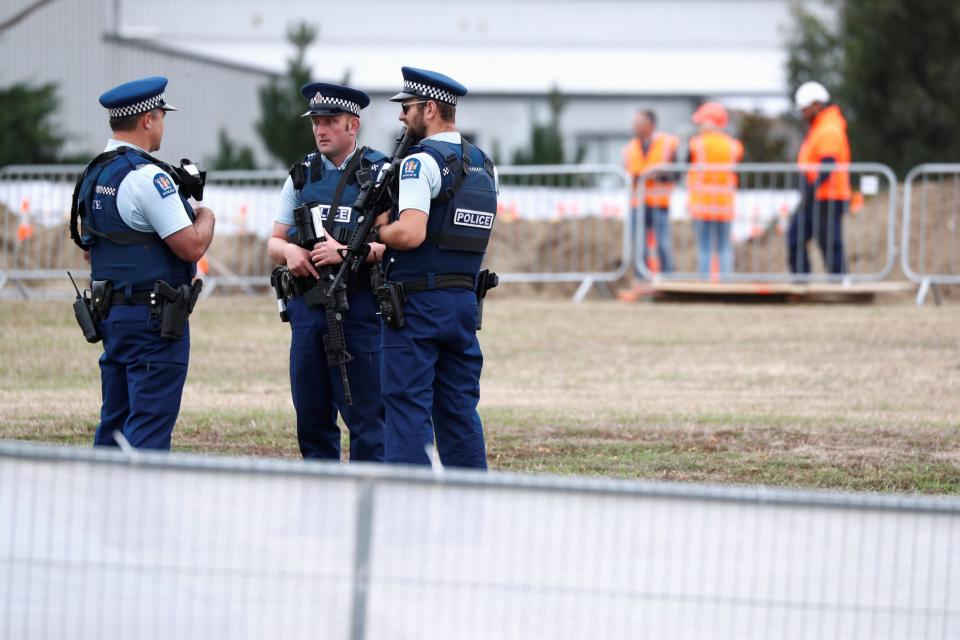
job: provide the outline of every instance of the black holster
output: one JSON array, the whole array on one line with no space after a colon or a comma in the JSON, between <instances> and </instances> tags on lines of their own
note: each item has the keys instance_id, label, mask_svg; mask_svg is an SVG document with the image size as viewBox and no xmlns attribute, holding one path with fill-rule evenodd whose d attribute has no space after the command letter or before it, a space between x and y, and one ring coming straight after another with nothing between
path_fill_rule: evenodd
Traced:
<instances>
[{"instance_id":1,"label":"black holster","mask_svg":"<svg viewBox=\"0 0 960 640\"><path fill-rule=\"evenodd\" d=\"M112 305L113 293L113 282L105 279L100 281L91 281L91 291L93 312L97 322L104 320L108 317Z\"/></svg>"},{"instance_id":2,"label":"black holster","mask_svg":"<svg viewBox=\"0 0 960 640\"><path fill-rule=\"evenodd\" d=\"M151 296L151 315L160 318L160 333L161 337L173 340L182 338L187 320L193 310L202 288L202 280L196 280L193 285L184 284L174 287L159 279L155 284Z\"/></svg>"},{"instance_id":3,"label":"black holster","mask_svg":"<svg viewBox=\"0 0 960 640\"><path fill-rule=\"evenodd\" d=\"M285 267L280 266L274 269L270 277L270 282L275 292L279 315L282 322L289 322L289 315L287 311L286 303L291 295L291 278L289 270Z\"/></svg>"},{"instance_id":4,"label":"black holster","mask_svg":"<svg viewBox=\"0 0 960 640\"><path fill-rule=\"evenodd\" d=\"M481 330L482 325L483 303L485 297L488 290L496 287L499 283L499 279L498 274L487 269L478 272L475 291L478 303L478 310L476 326L476 330Z\"/></svg>"},{"instance_id":5,"label":"black holster","mask_svg":"<svg viewBox=\"0 0 960 640\"><path fill-rule=\"evenodd\" d=\"M405 325L405 318L403 308L405 300L401 282L389 282L384 280L381 270L375 266L370 272L371 288L377 301L378 311L386 325L391 328L400 329Z\"/></svg>"}]
</instances>

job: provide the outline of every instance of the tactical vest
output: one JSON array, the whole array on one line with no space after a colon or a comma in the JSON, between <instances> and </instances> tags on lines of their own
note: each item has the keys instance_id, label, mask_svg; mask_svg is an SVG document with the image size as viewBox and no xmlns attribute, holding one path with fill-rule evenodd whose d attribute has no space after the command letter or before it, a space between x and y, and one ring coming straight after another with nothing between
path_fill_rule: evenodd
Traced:
<instances>
[{"instance_id":1,"label":"tactical vest","mask_svg":"<svg viewBox=\"0 0 960 640\"><path fill-rule=\"evenodd\" d=\"M120 186L129 173L147 164L162 167L175 182L167 165L143 152L129 147L122 146L98 156L88 165L76 186L72 203L71 222L71 235L79 247L90 250L92 280L110 280L115 290L143 291L153 288L155 281L164 280L172 286L190 283L196 273L196 264L180 259L156 232L141 232L133 229L121 218L117 205L117 198ZM187 200L177 192L191 221L194 221L194 212Z\"/></svg>"},{"instance_id":2,"label":"tactical vest","mask_svg":"<svg viewBox=\"0 0 960 640\"><path fill-rule=\"evenodd\" d=\"M691 166L687 174L688 208L693 219L700 220L729 222L735 220L735 198L738 182L738 176L732 169L734 164L739 162L743 155L742 142L723 132L714 130L705 132L691 138L689 145Z\"/></svg>"},{"instance_id":3,"label":"tactical vest","mask_svg":"<svg viewBox=\"0 0 960 640\"><path fill-rule=\"evenodd\" d=\"M462 145L427 139L409 150L408 155L425 152L435 159L441 171L441 183L439 195L431 200L425 240L418 248L404 251L389 250L385 258L388 278L395 281L404 281L424 278L428 275L459 274L475 275L479 272L490 237L497 210L497 191L493 164L482 151L462 138Z\"/></svg>"},{"instance_id":4,"label":"tactical vest","mask_svg":"<svg viewBox=\"0 0 960 640\"><path fill-rule=\"evenodd\" d=\"M325 168L322 155L317 152L310 153L292 167L290 173L298 206L315 202L320 203L325 228L328 234L342 244L347 244L357 227L357 216L352 207L360 192L360 185L356 175L358 171L369 170L371 178L375 179L387 156L378 151L364 147L359 149L344 170ZM354 279L358 282L367 282L369 275L369 265L364 265ZM338 202L334 203L340 183L345 171L350 172L340 194ZM331 204L337 204L332 224L329 219ZM292 241L295 241L295 229L291 228Z\"/></svg>"}]
</instances>

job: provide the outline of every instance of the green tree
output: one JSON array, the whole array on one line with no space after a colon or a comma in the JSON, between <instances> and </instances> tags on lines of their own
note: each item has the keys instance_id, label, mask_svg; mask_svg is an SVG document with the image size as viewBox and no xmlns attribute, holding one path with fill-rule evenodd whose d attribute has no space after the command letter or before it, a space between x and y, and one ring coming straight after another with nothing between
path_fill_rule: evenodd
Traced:
<instances>
[{"instance_id":1,"label":"green tree","mask_svg":"<svg viewBox=\"0 0 960 640\"><path fill-rule=\"evenodd\" d=\"M221 128L218 133L218 149L217 154L214 158L206 160L207 168L211 170L251 170L256 168L252 149L247 146L239 146L230 139L225 129Z\"/></svg>"},{"instance_id":2,"label":"green tree","mask_svg":"<svg viewBox=\"0 0 960 640\"><path fill-rule=\"evenodd\" d=\"M310 81L311 70L305 61L305 52L317 35L316 28L304 22L288 30L287 38L295 49L294 57L289 60L286 76L272 80L259 90L261 117L255 127L269 153L284 166L290 166L313 148L309 125L299 117L304 112L304 102L299 88Z\"/></svg>"},{"instance_id":3,"label":"green tree","mask_svg":"<svg viewBox=\"0 0 960 640\"><path fill-rule=\"evenodd\" d=\"M836 87L825 83L847 115L850 125L850 138L855 160L884 162L902 175L913 166L925 162L956 161L960 154L960 127L957 123L956 105L960 104L960 59L957 55L957 35L960 31L960 4L953 0L847 0L835 5L836 18L833 26L808 14L804 20L796 23L796 33L832 33L836 45L832 52L796 44L810 41L804 38L791 41L789 71L796 62L808 58L838 70L839 82ZM790 75L791 83L816 78Z\"/></svg>"},{"instance_id":4,"label":"green tree","mask_svg":"<svg viewBox=\"0 0 960 640\"><path fill-rule=\"evenodd\" d=\"M560 125L560 118L567 101L558 88L554 86L548 94L548 102L550 113L548 121L543 124L534 124L531 133L530 146L526 149L521 149L514 152L512 162L516 165L565 164L567 161L564 150L564 143ZM581 162L586 151L583 147L579 147L571 160L575 163Z\"/></svg>"},{"instance_id":5,"label":"green tree","mask_svg":"<svg viewBox=\"0 0 960 640\"><path fill-rule=\"evenodd\" d=\"M785 126L781 120L769 117L758 111L740 113L738 130L736 136L742 143L744 147L744 162L784 162L789 160L787 153L787 137L778 130Z\"/></svg>"},{"instance_id":6,"label":"green tree","mask_svg":"<svg viewBox=\"0 0 960 640\"><path fill-rule=\"evenodd\" d=\"M65 138L57 130L50 120L56 111L59 103L57 96L57 86L52 83L32 87L24 83L19 83L0 90L0 130L3 134L0 138L0 166L11 164L40 164L57 162Z\"/></svg>"},{"instance_id":7,"label":"green tree","mask_svg":"<svg viewBox=\"0 0 960 640\"><path fill-rule=\"evenodd\" d=\"M787 75L790 90L794 89L804 82L813 80L821 83L832 93L840 88L842 80L843 51L841 37L836 28L831 26L820 17L808 10L800 0L793 0L790 9L793 21L793 28L788 38L787 45L788 50ZM826 0L827 8L836 8L836 0Z\"/></svg>"}]
</instances>

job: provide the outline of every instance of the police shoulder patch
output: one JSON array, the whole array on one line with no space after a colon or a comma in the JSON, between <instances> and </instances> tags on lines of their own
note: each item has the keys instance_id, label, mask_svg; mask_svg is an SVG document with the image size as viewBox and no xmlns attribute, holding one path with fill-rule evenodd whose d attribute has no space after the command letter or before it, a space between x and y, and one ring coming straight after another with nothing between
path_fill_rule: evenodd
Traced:
<instances>
[{"instance_id":1,"label":"police shoulder patch","mask_svg":"<svg viewBox=\"0 0 960 640\"><path fill-rule=\"evenodd\" d=\"M408 158L403 162L401 175L401 179L415 179L419 177L421 166L420 160L416 158Z\"/></svg>"},{"instance_id":2,"label":"police shoulder patch","mask_svg":"<svg viewBox=\"0 0 960 640\"><path fill-rule=\"evenodd\" d=\"M164 198L176 192L176 188L171 179L164 173L159 173L154 176L153 183L162 198Z\"/></svg>"}]
</instances>

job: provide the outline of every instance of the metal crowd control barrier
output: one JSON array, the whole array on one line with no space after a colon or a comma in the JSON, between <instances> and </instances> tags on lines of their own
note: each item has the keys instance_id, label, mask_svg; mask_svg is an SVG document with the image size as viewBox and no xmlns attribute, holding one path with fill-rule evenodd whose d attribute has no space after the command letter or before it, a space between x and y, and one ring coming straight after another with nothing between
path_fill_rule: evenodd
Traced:
<instances>
[{"instance_id":1,"label":"metal crowd control barrier","mask_svg":"<svg viewBox=\"0 0 960 640\"><path fill-rule=\"evenodd\" d=\"M621 277L629 267L629 239L625 232L629 177L616 165L500 167L501 188L498 217L486 264L500 273L502 282L580 282L576 298L582 298L593 284L611 282ZM85 270L80 251L70 242L66 228L73 185L83 167L46 167L8 167L0 171L0 211L3 215L3 244L0 248L0 289L6 281L14 282L25 298L47 288L62 296L71 292L63 273L66 268ZM226 285L248 291L267 286L272 267L265 246L270 233L279 200L280 189L287 174L283 171L210 172L203 200L217 213L217 230L207 258L206 292Z\"/></svg>"},{"instance_id":2,"label":"metal crowd control barrier","mask_svg":"<svg viewBox=\"0 0 960 640\"><path fill-rule=\"evenodd\" d=\"M960 551L960 500L516 475L355 464L347 465L157 454L0 443L0 636L7 638L316 638L361 640L365 638L611 640L643 637L677 639L960 638Z\"/></svg>"},{"instance_id":3,"label":"metal crowd control barrier","mask_svg":"<svg viewBox=\"0 0 960 640\"><path fill-rule=\"evenodd\" d=\"M500 183L499 210L485 264L498 273L502 282L581 283L573 299L580 301L594 284L605 285L621 278L629 268L630 258L629 238L624 224L628 217L630 176L618 165L545 165L541 166L507 166L498 168Z\"/></svg>"},{"instance_id":4,"label":"metal crowd control barrier","mask_svg":"<svg viewBox=\"0 0 960 640\"><path fill-rule=\"evenodd\" d=\"M895 223L897 199L896 178L891 169L878 163L854 163L840 167L849 173L853 196L844 210L819 205L812 215L796 218L801 201L802 174L833 168L837 165L756 164L744 163L731 166L676 164L654 167L639 181L638 202L646 202L647 180L659 188L662 184L675 185L669 197L668 224L663 223L663 214L652 215L652 221L637 212L633 245L634 266L642 277L684 280L790 282L800 283L829 282L846 284L881 281L891 273L896 258ZM663 269L665 261L658 250L658 238L663 238L673 254L674 270ZM731 262L724 264L718 243L728 243ZM733 217L727 224L703 224L704 220ZM806 221L806 234L797 232L791 245L792 225L802 232ZM804 269L803 248L810 259Z\"/></svg>"},{"instance_id":5,"label":"metal crowd control barrier","mask_svg":"<svg viewBox=\"0 0 960 640\"><path fill-rule=\"evenodd\" d=\"M89 265L82 259L82 253L70 239L68 228L71 196L75 182L84 166L68 165L37 165L33 166L10 166L0 169L0 267L0 291L8 284L14 286L22 297L61 297L72 289L64 271L70 269L80 283L89 277Z\"/></svg>"},{"instance_id":6,"label":"metal crowd control barrier","mask_svg":"<svg viewBox=\"0 0 960 640\"><path fill-rule=\"evenodd\" d=\"M902 270L910 280L920 285L917 296L917 304L922 305L928 293L933 291L936 302L941 302L937 285L960 284L960 164L924 164L913 168L907 175L904 184L904 195L901 264Z\"/></svg>"},{"instance_id":7,"label":"metal crowd control barrier","mask_svg":"<svg viewBox=\"0 0 960 640\"><path fill-rule=\"evenodd\" d=\"M254 171L228 171L210 172L204 194L204 202L209 204L217 216L217 225L213 241L207 255L209 273L205 278L206 289L210 294L220 286L238 287L246 293L253 293L258 286L262 292L269 284L269 276L274 266L267 253L266 246L278 210L281 189L289 173L282 170L258 170Z\"/></svg>"}]
</instances>

